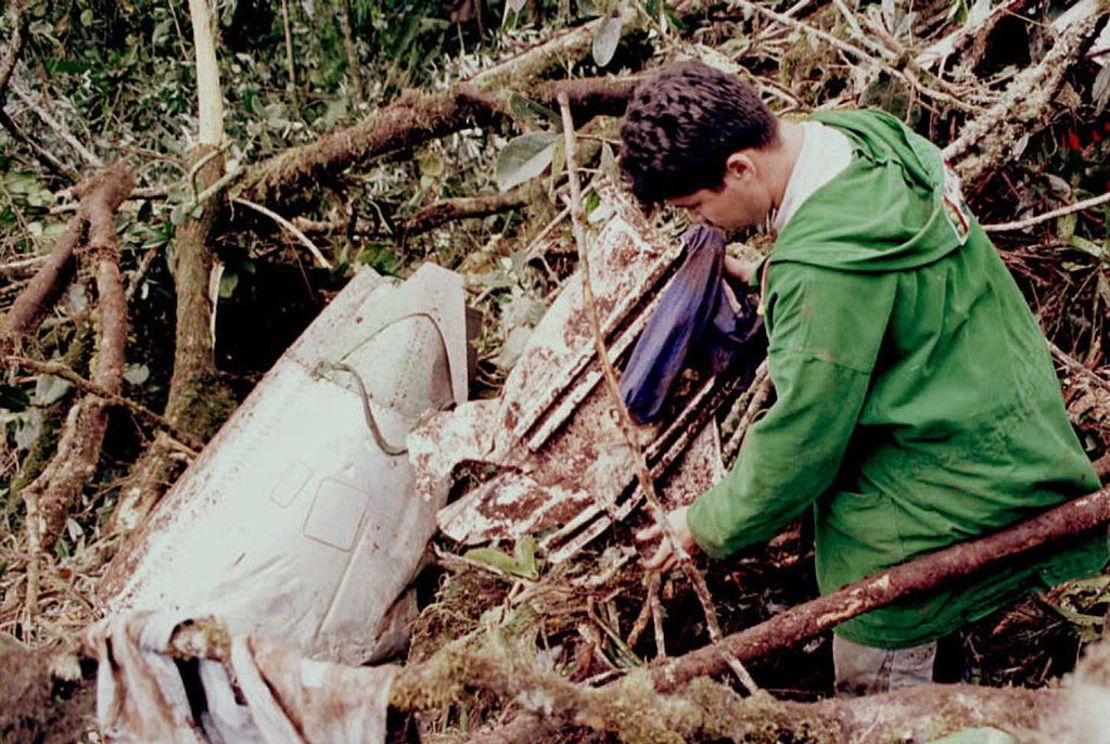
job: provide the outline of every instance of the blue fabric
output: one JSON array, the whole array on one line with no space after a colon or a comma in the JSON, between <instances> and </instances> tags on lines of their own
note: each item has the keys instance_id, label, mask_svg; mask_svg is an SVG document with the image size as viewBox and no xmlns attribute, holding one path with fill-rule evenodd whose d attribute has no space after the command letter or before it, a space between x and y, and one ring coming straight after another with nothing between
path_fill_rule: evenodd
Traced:
<instances>
[{"instance_id":1,"label":"blue fabric","mask_svg":"<svg viewBox=\"0 0 1110 744\"><path fill-rule=\"evenodd\" d=\"M685 260L668 287L632 352L620 381L622 398L634 419L640 423L648 423L657 417L679 373L687 365L704 365L714 374L720 373L741 356L748 357L762 352L765 347L762 319L756 313L754 304L745 293L736 294L741 312L735 313L726 298L723 274L725 242L721 234L708 226L693 226L683 236Z\"/></svg>"}]
</instances>

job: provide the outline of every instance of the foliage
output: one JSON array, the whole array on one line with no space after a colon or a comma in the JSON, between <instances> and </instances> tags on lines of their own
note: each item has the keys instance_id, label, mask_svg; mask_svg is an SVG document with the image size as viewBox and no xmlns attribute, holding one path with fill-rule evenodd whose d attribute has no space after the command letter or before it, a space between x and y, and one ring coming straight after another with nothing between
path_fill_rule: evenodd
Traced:
<instances>
[{"instance_id":1,"label":"foliage","mask_svg":"<svg viewBox=\"0 0 1110 744\"><path fill-rule=\"evenodd\" d=\"M1062 3L1038 0L996 32L973 35L961 52L920 79L954 93L972 112L913 86L906 77L914 51L980 19L990 3L938 0L907 4L847 2L871 34L856 35L835 3L801 3L792 10L810 31L772 20L745 3L718 1L680 12L686 3L542 0L411 0L291 0L286 4L251 0L217 0L216 11L229 170L239 170L372 116L414 90L433 95L557 34L593 23L586 50L542 73L552 79L633 73L678 56L695 57L743 76L788 117L818 106L869 104L886 108L941 144L956 138L967 119L994 103L1018 70L1054 42L1048 24ZM490 92L508 112L491 126L469 128L360 163L312 186L301 202L276 208L324 252L334 269L312 268L299 240L253 212L226 204L214 246L220 265L211 293L219 370L240 399L359 266L402 277L426 260L463 272L472 302L483 313L472 396L495 395L551 299L575 268L574 245L560 200L565 160L559 113L530 99L532 78ZM4 112L67 168L87 177L96 167L72 142L106 163L129 154L148 197L127 202L117 218L125 283L131 298L124 396L156 411L162 411L172 372L175 299L172 250L177 229L199 200L187 159L197 134L196 85L189 20L185 3L36 0L27 4L27 42L4 101ZM102 461L48 560L54 588L36 621L23 615L23 510L18 488L46 465L75 390L60 379L8 367L0 376L0 629L34 641L85 621L99 571L113 548L105 525L151 435L123 411L115 412ZM527 588L540 608L552 658L567 675L614 674L655 654L654 627L626 644L630 626L647 605L644 573L629 562L598 587L580 579L612 556L592 554L561 570L545 564L530 536L508 551L482 547L465 554L467 572L443 577L439 602L423 616L419 644L424 651L509 611L497 608ZM1023 219L1110 189L1110 66L1084 59L1070 69L1045 127L1015 144L1015 156L976 185L967 196L985 224ZM1049 337L1080 363L1105 376L1110 336L1110 206L1105 205L1000 236L997 243ZM8 308L59 237L75 205L69 178L44 164L32 148L0 129L0 311ZM806 597L812 579L803 538L790 532L787 544L709 573L727 630L746 626ZM1001 672L1006 651L990 648L976 662L984 679L1043 684L1046 658L1073 654L1080 638L1094 637L1106 583L1050 597L1054 649L1025 628L1018 649L1027 661L1011 679ZM61 362L87 375L96 298L86 260L77 276L25 352L37 360ZM411 236L404 225L423 208L443 200L509 191L527 188L528 204ZM1099 385L1069 374L1064 392L1089 455L1097 457L1110 445L1110 416ZM660 590L670 609L660 620L672 652L704 642L693 597L683 582L667 576ZM812 694L828 688L816 661L827 648L819 641L760 670L782 686ZM588 175L616 176L614 120L586 127L582 160ZM656 221L665 236L678 234L682 220L666 212ZM816 30L862 49L867 59L829 44ZM348 47L353 50L363 93L358 97ZM759 7L781 13L791 4L760 2ZM350 39L337 18L349 10Z\"/></svg>"}]
</instances>

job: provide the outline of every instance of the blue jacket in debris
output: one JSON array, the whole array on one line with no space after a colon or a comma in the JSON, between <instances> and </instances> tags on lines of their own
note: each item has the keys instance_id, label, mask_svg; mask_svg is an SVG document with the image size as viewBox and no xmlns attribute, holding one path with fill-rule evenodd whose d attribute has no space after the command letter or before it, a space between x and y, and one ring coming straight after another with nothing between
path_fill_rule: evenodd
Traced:
<instances>
[{"instance_id":1,"label":"blue jacket in debris","mask_svg":"<svg viewBox=\"0 0 1110 744\"><path fill-rule=\"evenodd\" d=\"M762 323L750 299L744 293L737 296L738 312L728 300L723 279L725 241L719 232L706 226L693 226L683 236L686 259L667 289L634 349L622 376L620 386L623 399L634 419L641 423L651 422L658 415L679 373L688 364L705 363L714 374L726 369L747 348L748 342L762 339Z\"/></svg>"}]
</instances>

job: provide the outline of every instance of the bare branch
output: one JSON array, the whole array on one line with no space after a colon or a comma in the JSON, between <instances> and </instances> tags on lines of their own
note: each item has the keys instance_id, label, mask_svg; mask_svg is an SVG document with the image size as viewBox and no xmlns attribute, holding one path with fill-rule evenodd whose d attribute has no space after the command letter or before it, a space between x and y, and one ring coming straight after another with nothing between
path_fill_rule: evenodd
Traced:
<instances>
[{"instance_id":1,"label":"bare branch","mask_svg":"<svg viewBox=\"0 0 1110 744\"><path fill-rule=\"evenodd\" d=\"M570 211L575 239L578 248L579 270L582 277L584 303L594 338L598 360L627 448L634 458L639 485L651 507L652 513L663 534L663 538L670 542L685 576L691 583L703 607L711 639L715 644L723 638L713 601L705 581L674 531L656 492L653 479L642 450L635 437L635 426L621 396L617 379L604 341L590 277L589 250L584 224L583 203L577 174L575 129L568 99L565 93L559 93L558 98L562 115L568 176L571 195ZM737 675L748 691L753 693L759 689L745 668L722 647L725 657L724 661Z\"/></svg>"},{"instance_id":2,"label":"bare branch","mask_svg":"<svg viewBox=\"0 0 1110 744\"><path fill-rule=\"evenodd\" d=\"M498 194L440 200L423 208L403 223L399 232L407 236L425 232L448 222L461 219L483 217L526 206L528 202L529 184L522 184L505 192Z\"/></svg>"},{"instance_id":3,"label":"bare branch","mask_svg":"<svg viewBox=\"0 0 1110 744\"><path fill-rule=\"evenodd\" d=\"M49 170L73 183L79 182L81 178L80 173L70 166L64 163L51 153L40 145L26 133L18 125L4 110L0 108L0 124L8 131L12 138L28 147L35 155L38 160Z\"/></svg>"},{"instance_id":4,"label":"bare branch","mask_svg":"<svg viewBox=\"0 0 1110 744\"><path fill-rule=\"evenodd\" d=\"M103 161L81 142L60 122L52 116L40 102L35 100L28 91L13 81L11 88L16 95L48 126L65 142L78 153L87 164L99 169L104 167Z\"/></svg>"},{"instance_id":5,"label":"bare branch","mask_svg":"<svg viewBox=\"0 0 1110 744\"><path fill-rule=\"evenodd\" d=\"M332 266L319 249L306 235L293 224L277 213L265 207L241 198L233 197L232 202L249 208L269 218L291 234L304 246L308 249L321 267L330 270Z\"/></svg>"},{"instance_id":6,"label":"bare branch","mask_svg":"<svg viewBox=\"0 0 1110 744\"><path fill-rule=\"evenodd\" d=\"M1093 197L1035 216L1016 221L982 226L985 232L1005 232L1025 229L1054 219L1098 206L1110 202L1110 191L1101 195Z\"/></svg>"},{"instance_id":7,"label":"bare branch","mask_svg":"<svg viewBox=\"0 0 1110 744\"><path fill-rule=\"evenodd\" d=\"M195 456L204 445L189 434L181 431L166 419L143 405L105 388L83 377L66 365L53 362L42 362L19 356L10 355L5 358L8 363L22 367L37 373L51 375L65 380L84 392L102 399L108 404L125 408L133 413L146 424L153 428L164 430L178 441L182 447Z\"/></svg>"}]
</instances>

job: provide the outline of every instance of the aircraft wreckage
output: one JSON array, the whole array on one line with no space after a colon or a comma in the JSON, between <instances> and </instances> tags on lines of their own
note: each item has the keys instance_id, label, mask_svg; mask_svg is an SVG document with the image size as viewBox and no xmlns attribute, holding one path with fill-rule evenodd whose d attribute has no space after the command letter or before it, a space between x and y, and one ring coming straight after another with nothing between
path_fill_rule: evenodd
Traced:
<instances>
[{"instance_id":1,"label":"aircraft wreckage","mask_svg":"<svg viewBox=\"0 0 1110 744\"><path fill-rule=\"evenodd\" d=\"M642 503L631 454L619 433L585 312L582 273L573 274L536 328L498 398L466 402L466 327L462 277L428 264L400 285L369 272L359 274L289 349L168 494L136 539L116 557L102 586L107 611L167 610L188 616L217 615L236 633L259 632L296 644L312 657L363 664L396 652L417 609L409 584L422 565L426 546L436 529L459 543L472 544L537 536L550 561L565 561ZM622 367L684 261L684 244L658 236L633 206L611 192L604 196L590 259L591 283L609 355ZM656 423L639 427L640 443L665 505L685 504L724 475L716 414L750 380L751 364L740 374L694 376L668 398Z\"/></svg>"}]
</instances>

